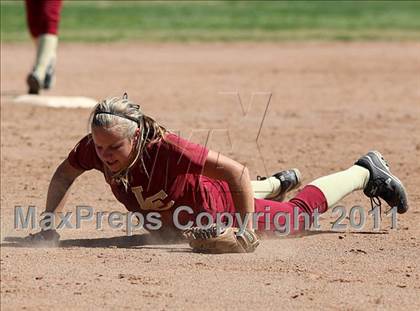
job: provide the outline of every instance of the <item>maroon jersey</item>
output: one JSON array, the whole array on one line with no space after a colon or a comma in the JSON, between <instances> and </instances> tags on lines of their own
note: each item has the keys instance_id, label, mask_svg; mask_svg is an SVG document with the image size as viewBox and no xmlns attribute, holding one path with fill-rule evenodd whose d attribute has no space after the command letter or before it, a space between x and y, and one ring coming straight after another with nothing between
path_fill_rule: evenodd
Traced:
<instances>
[{"instance_id":1,"label":"maroon jersey","mask_svg":"<svg viewBox=\"0 0 420 311\"><path fill-rule=\"evenodd\" d=\"M172 225L172 215L175 209L180 206L190 206L194 212L193 216L184 211L179 214L178 219L181 224L186 224L190 219L194 224L197 213L206 212L215 218L217 213L234 211L233 201L227 183L223 181L211 179L201 174L208 154L208 149L200 145L188 141L174 134L168 133L163 140L147 146L143 156L146 172L139 160L129 171L129 186L126 190L124 185L113 182L106 173L104 165L97 155L91 135L85 136L70 153L68 157L69 163L75 168L85 170L97 169L103 173L115 196L130 211L144 213L160 211L163 224Z\"/></svg>"}]
</instances>

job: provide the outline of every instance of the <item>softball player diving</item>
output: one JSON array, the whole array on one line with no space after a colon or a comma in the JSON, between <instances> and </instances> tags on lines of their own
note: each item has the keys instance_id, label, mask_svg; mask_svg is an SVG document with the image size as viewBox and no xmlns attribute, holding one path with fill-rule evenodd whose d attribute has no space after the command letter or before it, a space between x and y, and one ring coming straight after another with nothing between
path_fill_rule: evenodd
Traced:
<instances>
[{"instance_id":1,"label":"softball player diving","mask_svg":"<svg viewBox=\"0 0 420 311\"><path fill-rule=\"evenodd\" d=\"M259 245L258 232L274 232L277 228L274 222L284 225L284 217L274 217L279 211L291 216L290 227L303 230L305 226L301 217L296 217L298 224L294 224L294 213L307 213L310 217L316 211L322 213L352 192L362 190L367 197L378 202L381 198L391 207L396 207L398 213L405 213L408 208L406 192L400 180L391 173L387 163L379 152L371 151L361 157L347 169L315 180L306 186L293 198L287 202L279 202L285 193L300 186L300 175L298 170L288 170L258 181L251 181L247 168L235 161L204 146L190 142L168 131L151 117L144 114L139 105L129 100L125 93L124 97L104 99L91 111L90 122L91 133L82 138L56 170L49 185L45 212L56 212L63 203L73 181L85 171L95 169L102 173L116 198L130 211L146 214L150 212L160 212L163 227L179 231L173 223L173 214L178 206L189 206L193 213L179 213L179 222L184 224L190 221L195 225L196 216L202 212L207 212L215 219L218 213L238 213L244 220L246 215L265 215L260 217L249 217L245 228L238 231L236 221L230 229L218 230L213 226L203 228L193 227L183 232L194 250L206 252L252 252ZM29 236L30 240L51 240L60 238L54 229L48 229Z\"/></svg>"}]
</instances>

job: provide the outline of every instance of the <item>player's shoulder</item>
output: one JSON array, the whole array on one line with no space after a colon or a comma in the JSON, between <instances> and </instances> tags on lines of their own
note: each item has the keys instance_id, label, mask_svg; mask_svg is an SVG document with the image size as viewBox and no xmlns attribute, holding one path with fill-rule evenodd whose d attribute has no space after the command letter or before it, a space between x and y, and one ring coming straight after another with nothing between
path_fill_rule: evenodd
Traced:
<instances>
[{"instance_id":1,"label":"player's shoulder","mask_svg":"<svg viewBox=\"0 0 420 311\"><path fill-rule=\"evenodd\" d=\"M200 144L173 133L168 133L165 137L165 141L167 142L169 151L171 151L176 154L190 158L200 158L203 154L207 154L208 150L205 145Z\"/></svg>"},{"instance_id":2,"label":"player's shoulder","mask_svg":"<svg viewBox=\"0 0 420 311\"><path fill-rule=\"evenodd\" d=\"M75 152L81 150L94 148L94 143L92 137L93 136L89 133L80 139L78 143L75 145L74 150Z\"/></svg>"},{"instance_id":3,"label":"player's shoulder","mask_svg":"<svg viewBox=\"0 0 420 311\"><path fill-rule=\"evenodd\" d=\"M205 148L203 145L197 144L174 133L169 132L164 135L164 137L157 142L156 142L148 146L148 152L151 154L155 153L161 155L168 154L168 156L174 155L177 156L185 156L197 153L197 154L201 154Z\"/></svg>"},{"instance_id":4,"label":"player's shoulder","mask_svg":"<svg viewBox=\"0 0 420 311\"><path fill-rule=\"evenodd\" d=\"M93 140L92 135L93 134L89 133L85 135L80 141L85 143L88 144L93 144Z\"/></svg>"},{"instance_id":5,"label":"player's shoulder","mask_svg":"<svg viewBox=\"0 0 420 311\"><path fill-rule=\"evenodd\" d=\"M163 137L150 143L149 144L147 148L149 151L156 150L166 149L170 149L177 146L177 142L179 141L179 137L176 135L172 133L168 132L169 133L165 133Z\"/></svg>"},{"instance_id":6,"label":"player's shoulder","mask_svg":"<svg viewBox=\"0 0 420 311\"><path fill-rule=\"evenodd\" d=\"M173 148L184 150L187 146L194 144L194 143L187 139L182 137L183 136L170 132L167 132L162 140L164 144L165 143L169 146Z\"/></svg>"}]
</instances>

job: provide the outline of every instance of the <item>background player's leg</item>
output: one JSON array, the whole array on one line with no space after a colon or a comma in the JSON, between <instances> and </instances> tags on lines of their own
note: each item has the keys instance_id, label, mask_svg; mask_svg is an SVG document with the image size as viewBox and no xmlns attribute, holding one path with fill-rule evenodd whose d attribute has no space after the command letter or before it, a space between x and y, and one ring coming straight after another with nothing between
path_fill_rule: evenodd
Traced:
<instances>
[{"instance_id":1,"label":"background player's leg","mask_svg":"<svg viewBox=\"0 0 420 311\"><path fill-rule=\"evenodd\" d=\"M44 82L46 76L47 70L51 70L55 65L56 53L58 42L58 37L54 34L44 34L38 37L38 42L36 60L33 73L41 82L43 88Z\"/></svg>"},{"instance_id":2,"label":"background player's leg","mask_svg":"<svg viewBox=\"0 0 420 311\"><path fill-rule=\"evenodd\" d=\"M35 6L34 1L27 0L28 25L34 25L30 28L32 34L36 36L37 40L37 51L35 63L33 70L28 77L27 81L29 88L29 93L38 94L41 88L50 88L54 71L56 59L56 52L58 43L58 39L57 35L62 1L37 1ZM37 13L37 16L32 16Z\"/></svg>"},{"instance_id":3,"label":"background player's leg","mask_svg":"<svg viewBox=\"0 0 420 311\"><path fill-rule=\"evenodd\" d=\"M32 37L36 40L36 39L41 33L41 24L40 20L42 16L41 11L42 7L40 6L40 2L35 1L31 0L25 0L26 14L27 23L29 31Z\"/></svg>"}]
</instances>

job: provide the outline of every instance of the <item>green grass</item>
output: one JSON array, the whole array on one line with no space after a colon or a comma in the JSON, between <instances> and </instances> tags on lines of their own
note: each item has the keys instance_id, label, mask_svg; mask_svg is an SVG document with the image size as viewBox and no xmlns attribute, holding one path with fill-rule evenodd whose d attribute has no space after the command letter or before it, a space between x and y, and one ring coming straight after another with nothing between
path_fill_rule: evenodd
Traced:
<instances>
[{"instance_id":1,"label":"green grass","mask_svg":"<svg viewBox=\"0 0 420 311\"><path fill-rule=\"evenodd\" d=\"M130 40L153 41L264 41L291 40L420 40L420 2L406 1L295 1L273 2L262 1L242 2L200 2L196 1L180 2L92 1L65 1L60 28L60 41L117 41ZM1 42L7 42L28 40L29 36L26 26L24 6L23 1L1 1Z\"/></svg>"}]
</instances>

